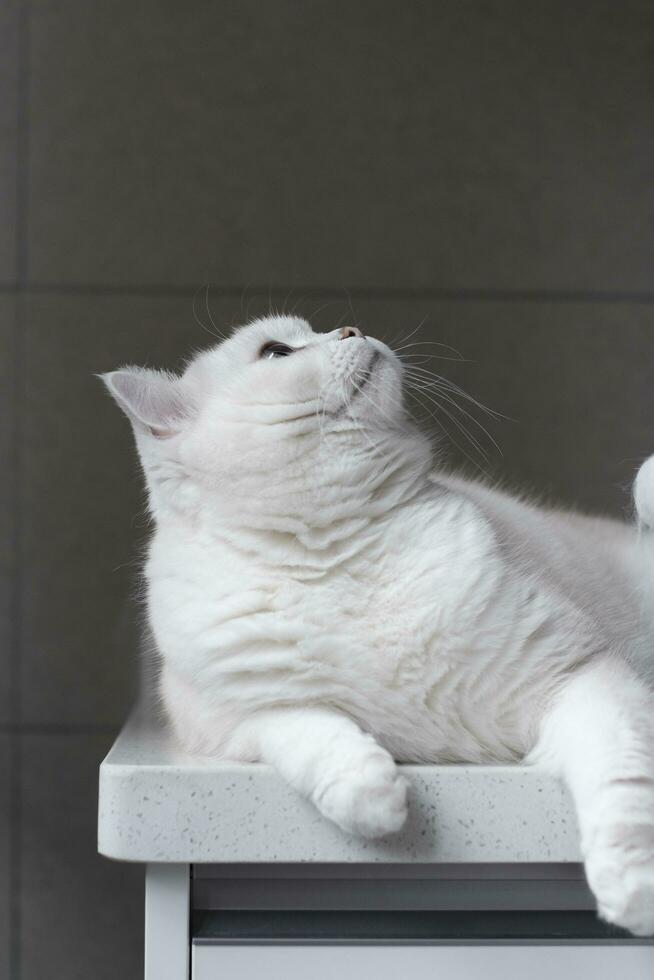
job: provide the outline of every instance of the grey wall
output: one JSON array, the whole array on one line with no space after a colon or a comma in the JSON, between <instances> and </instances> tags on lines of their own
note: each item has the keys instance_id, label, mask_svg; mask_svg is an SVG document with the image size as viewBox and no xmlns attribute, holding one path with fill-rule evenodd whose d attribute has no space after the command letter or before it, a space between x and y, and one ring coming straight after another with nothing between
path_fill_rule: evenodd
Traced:
<instances>
[{"instance_id":1,"label":"grey wall","mask_svg":"<svg viewBox=\"0 0 654 980\"><path fill-rule=\"evenodd\" d=\"M270 305L295 305L327 329L346 317L389 339L405 336L426 318L416 338L452 344L468 361L434 365L512 421L492 426L504 456L492 451L486 470L561 500L620 514L634 467L654 447L653 134L654 16L651 1L466 0L385 2L356 0L197 1L0 0L0 399L1 506L0 701L0 973L13 979L138 977L141 964L141 870L103 862L94 853L97 766L132 697L134 653L127 610L146 524L129 430L92 375L127 361L173 366L190 349L211 340L193 318L193 295L209 282L212 316L221 327ZM195 311L208 324L202 290Z\"/></svg>"}]
</instances>

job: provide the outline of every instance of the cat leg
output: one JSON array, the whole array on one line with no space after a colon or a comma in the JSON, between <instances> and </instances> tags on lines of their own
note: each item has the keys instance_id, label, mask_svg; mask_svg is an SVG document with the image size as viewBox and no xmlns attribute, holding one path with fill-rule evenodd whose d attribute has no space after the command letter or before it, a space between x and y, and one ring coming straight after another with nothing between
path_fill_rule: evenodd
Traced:
<instances>
[{"instance_id":1,"label":"cat leg","mask_svg":"<svg viewBox=\"0 0 654 980\"><path fill-rule=\"evenodd\" d=\"M527 761L545 764L564 778L576 804L582 851L589 885L596 897L601 917L640 936L654 935L654 695L624 661L617 656L600 658L578 669L569 679L544 717L538 743Z\"/></svg>"},{"instance_id":2,"label":"cat leg","mask_svg":"<svg viewBox=\"0 0 654 980\"><path fill-rule=\"evenodd\" d=\"M241 723L226 746L226 754L232 758L270 763L298 791L311 799L321 812L345 831L369 837L379 837L399 830L405 821L407 784L390 755L348 717L331 708L315 707L275 708L260 712Z\"/></svg>"}]
</instances>

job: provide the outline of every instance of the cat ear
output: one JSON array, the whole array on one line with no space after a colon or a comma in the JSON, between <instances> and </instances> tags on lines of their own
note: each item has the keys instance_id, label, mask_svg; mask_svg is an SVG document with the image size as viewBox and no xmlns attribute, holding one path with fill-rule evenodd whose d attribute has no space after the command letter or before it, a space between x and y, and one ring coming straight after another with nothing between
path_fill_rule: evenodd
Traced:
<instances>
[{"instance_id":1,"label":"cat ear","mask_svg":"<svg viewBox=\"0 0 654 980\"><path fill-rule=\"evenodd\" d=\"M130 420L135 428L160 438L168 437L177 434L189 413L182 391L179 378L166 372L136 367L128 367L100 376L113 398Z\"/></svg>"}]
</instances>

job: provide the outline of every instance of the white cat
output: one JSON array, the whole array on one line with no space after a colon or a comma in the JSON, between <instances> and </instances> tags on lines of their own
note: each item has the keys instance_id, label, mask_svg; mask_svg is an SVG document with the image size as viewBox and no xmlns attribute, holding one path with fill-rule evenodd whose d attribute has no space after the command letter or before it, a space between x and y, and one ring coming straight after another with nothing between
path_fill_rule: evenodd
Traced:
<instances>
[{"instance_id":1,"label":"white cat","mask_svg":"<svg viewBox=\"0 0 654 980\"><path fill-rule=\"evenodd\" d=\"M317 335L304 320L280 315L250 323L220 345L195 357L182 376L129 367L104 376L107 388L132 422L156 525L146 569L150 622L162 659L161 694L178 736L189 749L231 759L267 761L345 831L377 837L398 830L406 817L406 785L394 762L538 762L563 776L576 803L588 878L603 917L640 935L654 934L654 549L647 530L540 508L435 470L430 445L404 410L402 364L387 346L352 327ZM649 461L638 479L636 501L642 519L654 513L654 465Z\"/></svg>"}]
</instances>

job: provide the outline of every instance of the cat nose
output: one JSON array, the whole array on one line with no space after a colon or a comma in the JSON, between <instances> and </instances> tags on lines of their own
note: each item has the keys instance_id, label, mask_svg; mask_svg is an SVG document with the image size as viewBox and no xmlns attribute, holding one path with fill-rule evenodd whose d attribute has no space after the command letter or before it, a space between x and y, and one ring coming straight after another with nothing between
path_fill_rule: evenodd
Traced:
<instances>
[{"instance_id":1,"label":"cat nose","mask_svg":"<svg viewBox=\"0 0 654 980\"><path fill-rule=\"evenodd\" d=\"M363 333L358 327L352 326L345 326L340 329L340 339L343 340L355 337L365 339L365 335Z\"/></svg>"}]
</instances>

